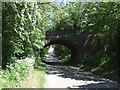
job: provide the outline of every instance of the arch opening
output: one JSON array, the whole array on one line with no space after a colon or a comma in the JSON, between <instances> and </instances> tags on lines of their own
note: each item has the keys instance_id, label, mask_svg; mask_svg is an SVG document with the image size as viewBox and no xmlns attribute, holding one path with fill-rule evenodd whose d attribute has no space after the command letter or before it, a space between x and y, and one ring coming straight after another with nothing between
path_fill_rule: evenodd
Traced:
<instances>
[{"instance_id":1,"label":"arch opening","mask_svg":"<svg viewBox=\"0 0 120 90\"><path fill-rule=\"evenodd\" d=\"M44 50L46 50L42 52L45 52L47 49L47 54L45 56L46 58L47 59L42 61L46 63L47 61L47 63L52 62L62 62L60 63L65 64L71 60L71 49L63 45L59 44L53 44L45 46ZM52 59L53 60L50 59L51 57Z\"/></svg>"},{"instance_id":2,"label":"arch opening","mask_svg":"<svg viewBox=\"0 0 120 90\"><path fill-rule=\"evenodd\" d=\"M75 64L80 62L80 59L82 54L80 54L80 49L74 42L70 43L72 42L65 40L54 40L52 41L51 41L44 46L44 49L49 48L51 46L57 46L57 45L61 47L67 48L66 52L63 51L64 54L66 54L66 56L62 55L65 56L63 58L66 60L62 60L69 64ZM69 58L67 61L66 59L69 57ZM69 52L70 53L67 52L68 50ZM62 56L60 57L62 58ZM56 49L57 51L57 48ZM44 51L43 50L43 52L44 52Z\"/></svg>"}]
</instances>

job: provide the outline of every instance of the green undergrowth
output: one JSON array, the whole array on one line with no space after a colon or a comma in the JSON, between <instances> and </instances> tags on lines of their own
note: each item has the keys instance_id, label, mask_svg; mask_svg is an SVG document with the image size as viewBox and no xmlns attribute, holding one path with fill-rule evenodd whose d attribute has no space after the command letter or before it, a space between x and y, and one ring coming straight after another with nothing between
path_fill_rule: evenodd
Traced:
<instances>
[{"instance_id":1,"label":"green undergrowth","mask_svg":"<svg viewBox=\"0 0 120 90\"><path fill-rule=\"evenodd\" d=\"M5 70L0 69L0 90L3 88L5 89L6 88L14 88L19 85L22 84L23 81L26 80L27 77L32 73L33 73L37 72L39 75L38 74L39 78L39 84L40 88L43 88L44 86L45 80L45 76L44 78L45 74L45 68L46 70L45 65L46 67L45 63L40 62L42 63L38 64L40 65L36 67L32 65L35 65L34 60L35 59L27 58L26 59L18 60L16 62L9 65L7 67Z\"/></svg>"},{"instance_id":2,"label":"green undergrowth","mask_svg":"<svg viewBox=\"0 0 120 90\"><path fill-rule=\"evenodd\" d=\"M120 82L120 79L118 75L119 75L118 72L118 70L112 70L99 67L96 67L85 64L79 64L75 66L82 68L81 69L87 70L85 71L89 71L93 73L102 77L110 79L114 81Z\"/></svg>"},{"instance_id":3,"label":"green undergrowth","mask_svg":"<svg viewBox=\"0 0 120 90\"><path fill-rule=\"evenodd\" d=\"M40 88L44 88L45 80L45 70L41 70L43 71L40 71L40 79L39 80L40 84Z\"/></svg>"},{"instance_id":4,"label":"green undergrowth","mask_svg":"<svg viewBox=\"0 0 120 90\"><path fill-rule=\"evenodd\" d=\"M120 71L119 73L120 69L118 63L118 56L114 53L116 52L109 53L111 52L106 52L102 51L100 52L99 52L94 56L89 57L85 59L84 60L82 63L83 64L79 64L75 65L77 66L84 69L88 71L90 71L95 74L99 75L105 78L106 78L119 82L120 80L119 76L118 76L120 73Z\"/></svg>"},{"instance_id":5,"label":"green undergrowth","mask_svg":"<svg viewBox=\"0 0 120 90\"><path fill-rule=\"evenodd\" d=\"M44 88L45 80L45 76L46 64L42 62L40 64L35 70L39 70L40 71L39 75L40 73L39 77L40 75L39 80L39 84L40 88Z\"/></svg>"},{"instance_id":6,"label":"green undergrowth","mask_svg":"<svg viewBox=\"0 0 120 90\"><path fill-rule=\"evenodd\" d=\"M44 88L45 80L45 67L41 66L38 66L38 68L33 70L32 73L29 74L29 75L25 80L21 81L20 86L17 88L34 88L32 87L37 88ZM32 81L32 85L31 83ZM32 77L32 78L31 79L31 77Z\"/></svg>"},{"instance_id":7,"label":"green undergrowth","mask_svg":"<svg viewBox=\"0 0 120 90\"><path fill-rule=\"evenodd\" d=\"M71 54L71 50L68 48L61 45L57 45L55 46L54 47L54 52L57 57L63 62L68 62L70 60Z\"/></svg>"},{"instance_id":8,"label":"green undergrowth","mask_svg":"<svg viewBox=\"0 0 120 90\"><path fill-rule=\"evenodd\" d=\"M0 89L5 88L13 88L17 85L20 84L21 81L25 79L26 79L27 76L32 72L34 67L33 68L34 60L35 59L27 58L26 59L16 60L16 62L12 63L9 65L7 65L7 68L3 70L4 69L0 69Z\"/></svg>"}]
</instances>

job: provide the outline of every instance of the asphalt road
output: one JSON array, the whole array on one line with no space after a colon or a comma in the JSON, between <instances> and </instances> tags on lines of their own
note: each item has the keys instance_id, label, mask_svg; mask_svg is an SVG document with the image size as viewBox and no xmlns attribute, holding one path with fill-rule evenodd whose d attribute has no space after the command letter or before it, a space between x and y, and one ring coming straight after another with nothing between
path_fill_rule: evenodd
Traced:
<instances>
[{"instance_id":1,"label":"asphalt road","mask_svg":"<svg viewBox=\"0 0 120 90\"><path fill-rule=\"evenodd\" d=\"M58 58L53 54L49 54L48 56L47 54L46 65L47 63L46 68L46 81L45 88L87 88L89 89L85 89L88 90L90 89L88 88L93 88L97 90L98 87L101 90L103 90L103 88L112 90L120 90L120 89L118 89L120 85L118 83L108 79L103 78L99 76L95 75L90 72L87 72L82 69L78 68L79 67L74 67L69 65L65 65L58 60Z\"/></svg>"}]
</instances>

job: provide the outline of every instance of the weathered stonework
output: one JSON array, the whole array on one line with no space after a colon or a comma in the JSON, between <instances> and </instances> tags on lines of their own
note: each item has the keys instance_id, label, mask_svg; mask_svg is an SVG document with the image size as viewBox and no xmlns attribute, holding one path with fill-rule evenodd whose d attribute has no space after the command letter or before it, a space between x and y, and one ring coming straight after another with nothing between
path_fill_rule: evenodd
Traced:
<instances>
[{"instance_id":1,"label":"weathered stonework","mask_svg":"<svg viewBox=\"0 0 120 90\"><path fill-rule=\"evenodd\" d=\"M46 38L48 41L48 42L44 47L44 48L50 45L57 44L58 44L68 47L71 51L71 58L70 62L73 63L79 63L83 62L84 59L90 56L91 56L95 55L97 51L96 50L96 39L88 32L81 32L80 34L76 34L76 31L73 30L69 31L65 31L57 30L59 31L55 30L57 31L47 31L46 34Z\"/></svg>"}]
</instances>

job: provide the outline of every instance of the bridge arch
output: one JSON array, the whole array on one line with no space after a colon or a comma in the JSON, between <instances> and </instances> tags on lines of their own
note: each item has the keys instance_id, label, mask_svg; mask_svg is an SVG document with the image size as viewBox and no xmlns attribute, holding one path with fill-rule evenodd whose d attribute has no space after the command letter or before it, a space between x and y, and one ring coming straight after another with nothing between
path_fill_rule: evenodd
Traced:
<instances>
[{"instance_id":1,"label":"bridge arch","mask_svg":"<svg viewBox=\"0 0 120 90\"><path fill-rule=\"evenodd\" d=\"M50 31L46 32L46 40L48 40L48 44L47 42L44 47L45 49L48 46L57 44L62 45L70 49L71 51L71 58L70 63L74 64L75 63L80 63L84 61L84 59L90 56L92 56L96 54L96 39L90 34L92 33L86 32L82 32L79 34L78 34L73 31L63 31L59 30L61 31L57 30L59 31L55 30L57 31Z\"/></svg>"},{"instance_id":2,"label":"bridge arch","mask_svg":"<svg viewBox=\"0 0 120 90\"><path fill-rule=\"evenodd\" d=\"M54 40L52 41L48 42L50 43L45 44L44 49L49 46L52 45L61 45L67 47L69 50L70 48L71 53L71 57L69 62L67 63L73 64L78 63L79 60L80 62L80 58L78 57L82 57L80 55L80 49L75 42L72 42L68 40Z\"/></svg>"}]
</instances>

